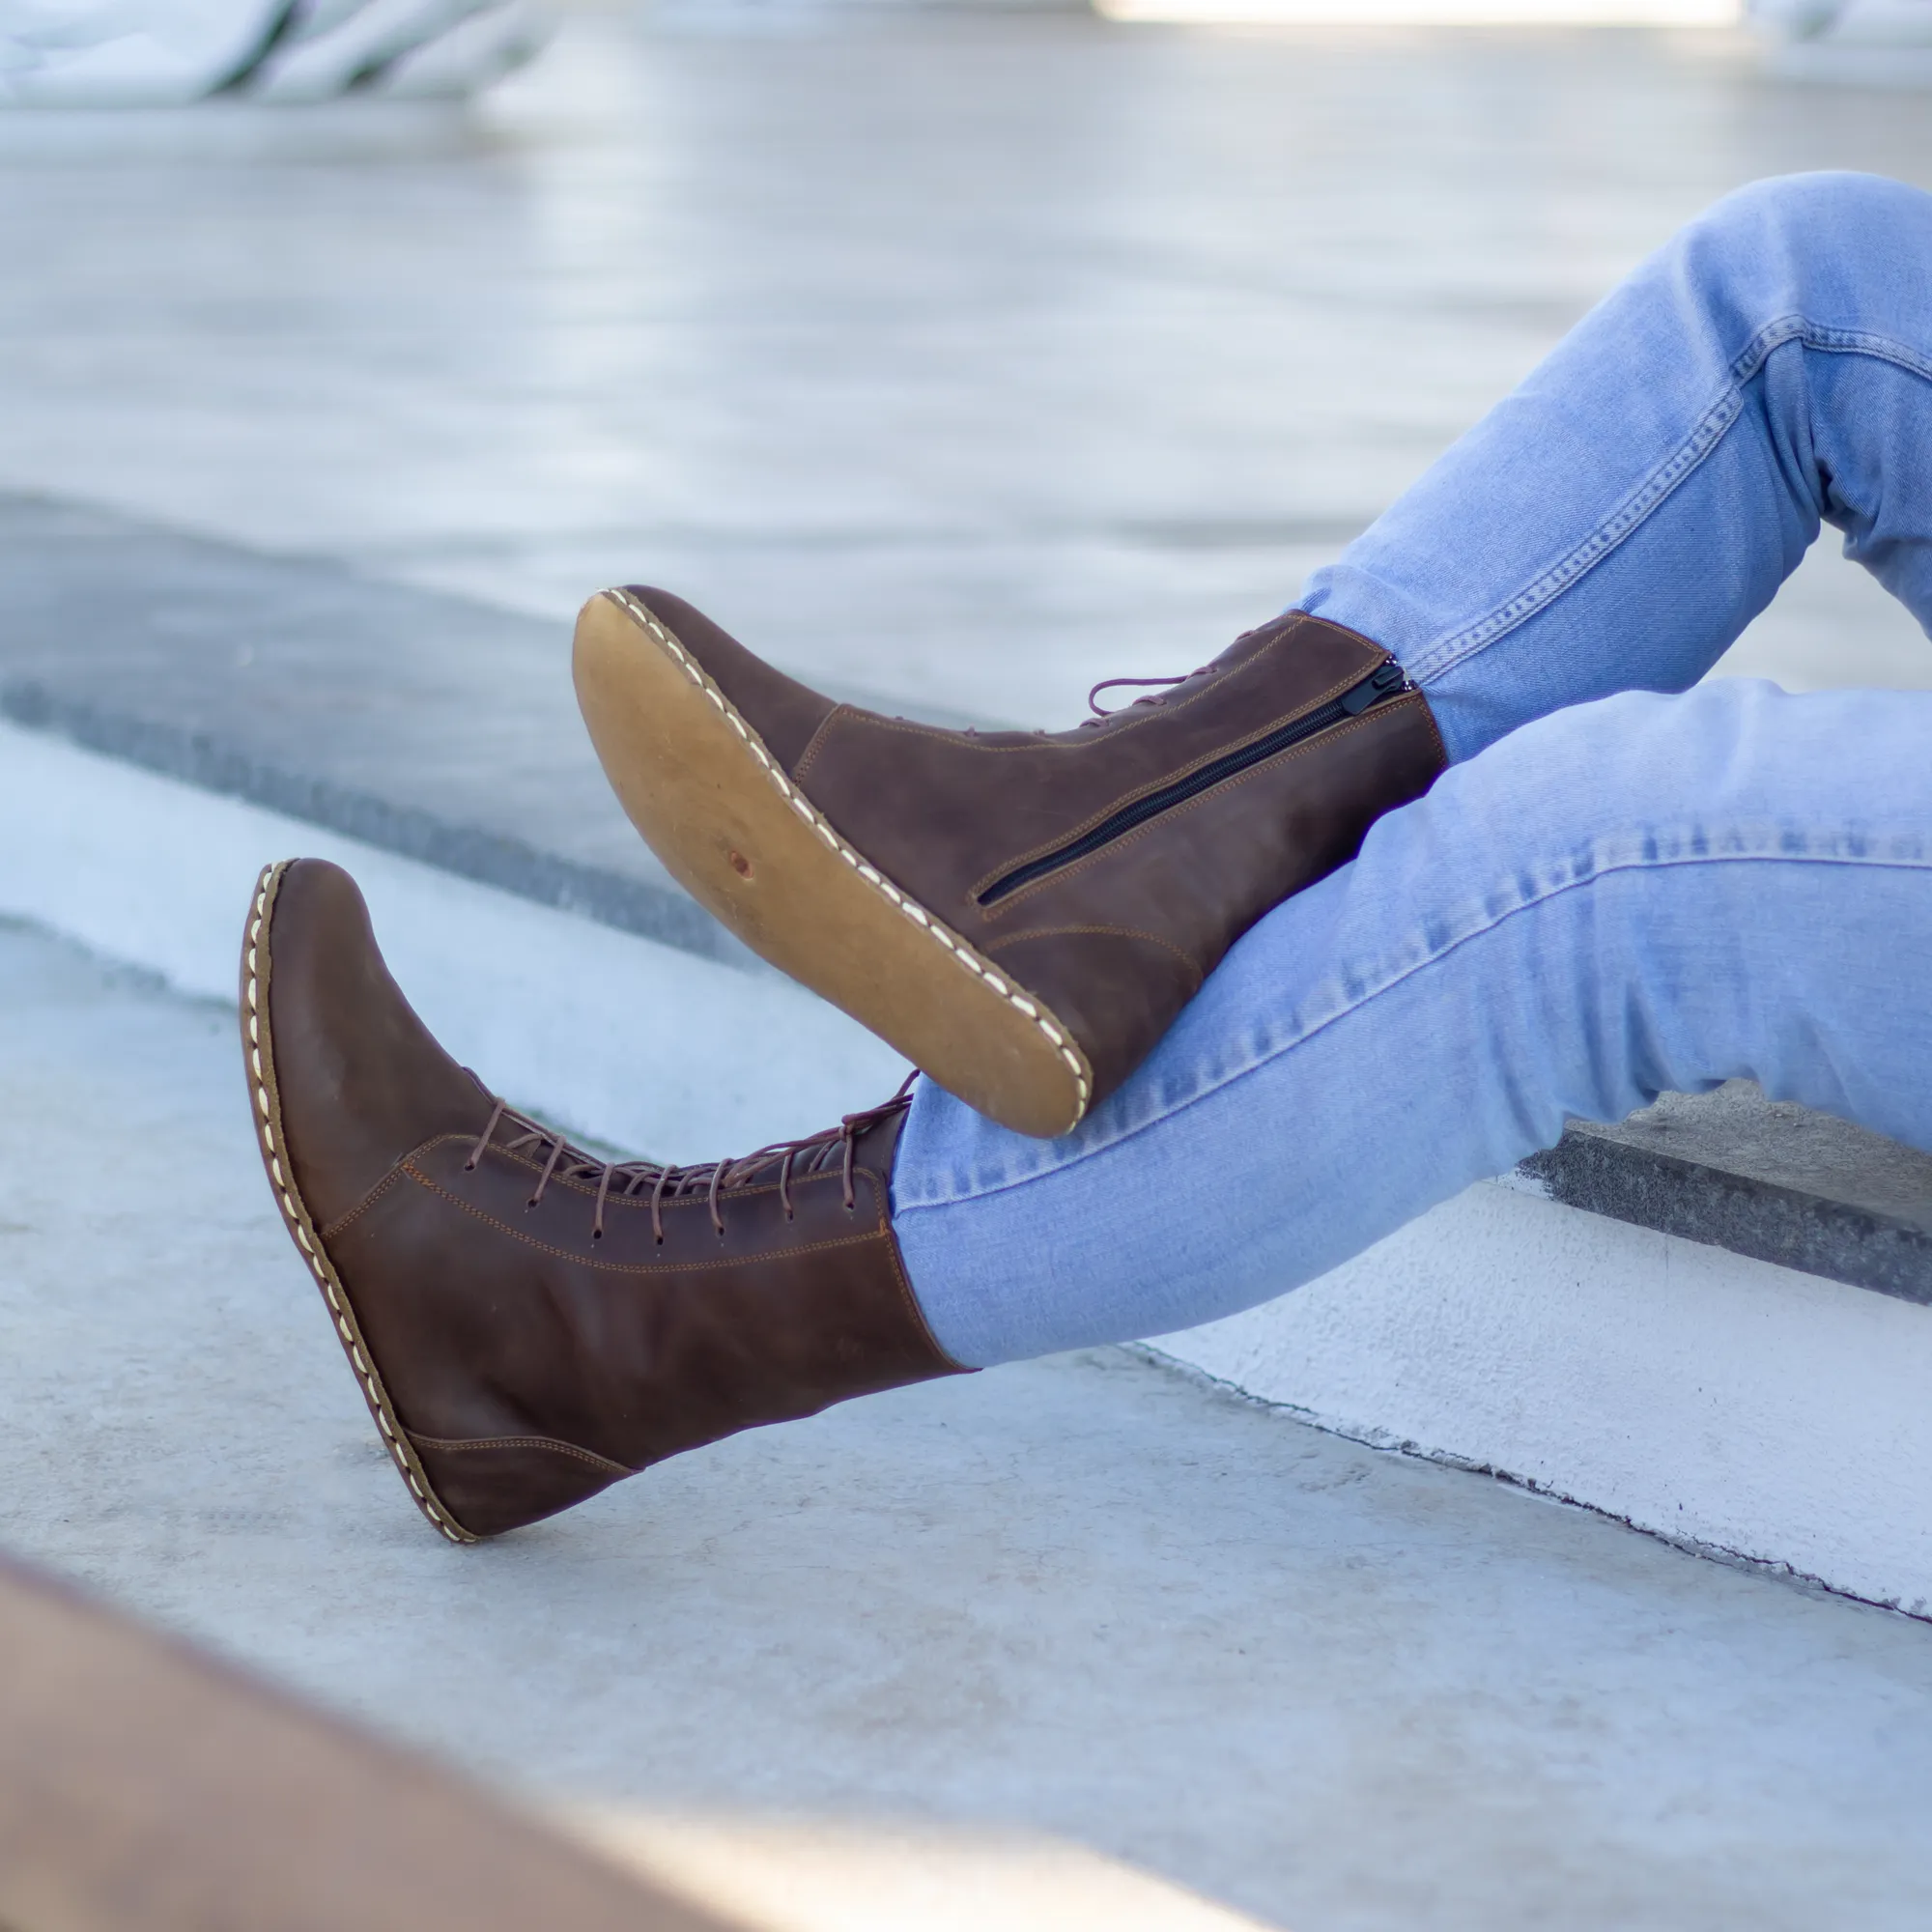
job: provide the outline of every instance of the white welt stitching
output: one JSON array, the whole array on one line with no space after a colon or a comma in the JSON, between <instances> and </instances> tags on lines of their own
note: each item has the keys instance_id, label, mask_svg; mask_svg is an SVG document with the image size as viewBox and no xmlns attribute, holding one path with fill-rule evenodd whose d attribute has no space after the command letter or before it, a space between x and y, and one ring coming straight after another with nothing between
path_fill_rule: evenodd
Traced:
<instances>
[{"instance_id":1,"label":"white welt stitching","mask_svg":"<svg viewBox=\"0 0 1932 1932\"><path fill-rule=\"evenodd\" d=\"M262 1119L262 1135L274 1192L292 1234L315 1274L366 1399L398 1469L430 1520L450 1541L461 1544L471 1539L460 1532L412 1472L387 1410L386 1399L362 1350L325 1258L311 1241L293 1190L284 1178L273 1132L272 1113L259 1051L250 1054L256 1103ZM263 949L269 889L282 868L270 866L261 875L246 938L244 1002L252 1016L260 1012L258 955ZM255 1036L255 1024L251 1018L249 1035Z\"/></svg>"},{"instance_id":2,"label":"white welt stitching","mask_svg":"<svg viewBox=\"0 0 1932 1932\"><path fill-rule=\"evenodd\" d=\"M978 959L968 943L950 932L913 900L894 888L847 843L750 736L741 720L704 671L644 604L619 588L603 593L648 631L756 753L758 761L795 810L839 855L905 915L1039 1030L1073 1074L1078 1094L1074 1125L1086 1111L1092 1085L1082 1061L1064 1033L1045 1018L1037 1007L1006 984L991 966Z\"/></svg>"}]
</instances>

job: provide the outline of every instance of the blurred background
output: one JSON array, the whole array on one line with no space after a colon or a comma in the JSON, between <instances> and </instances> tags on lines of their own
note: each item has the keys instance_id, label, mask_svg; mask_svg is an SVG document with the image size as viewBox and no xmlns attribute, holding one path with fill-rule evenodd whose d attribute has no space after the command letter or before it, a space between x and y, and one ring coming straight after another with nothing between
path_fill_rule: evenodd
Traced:
<instances>
[{"instance_id":1,"label":"blurred background","mask_svg":"<svg viewBox=\"0 0 1932 1932\"><path fill-rule=\"evenodd\" d=\"M1749 20L1725 0L1105 0L1106 8L876 0L584 0L575 5L234 0L0 0L0 485L510 607L558 625L601 583L644 579L680 590L769 654L832 684L934 713L1064 725L1097 676L1188 668L1276 609L1675 224L1740 182L1787 170L1851 166L1932 185L1932 0L1778 0ZM1908 618L1830 551L1828 542L1727 665L1804 684L1932 681L1932 655Z\"/></svg>"}]
</instances>

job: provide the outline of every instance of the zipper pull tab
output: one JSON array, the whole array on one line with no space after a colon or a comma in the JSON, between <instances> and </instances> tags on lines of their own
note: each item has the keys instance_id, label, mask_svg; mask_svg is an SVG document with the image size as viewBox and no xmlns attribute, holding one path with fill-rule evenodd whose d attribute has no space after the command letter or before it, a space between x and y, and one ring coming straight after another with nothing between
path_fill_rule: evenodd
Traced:
<instances>
[{"instance_id":1,"label":"zipper pull tab","mask_svg":"<svg viewBox=\"0 0 1932 1932\"><path fill-rule=\"evenodd\" d=\"M1386 661L1343 696L1340 701L1345 714L1358 715L1383 698L1404 688L1406 683L1406 675L1400 664L1391 659Z\"/></svg>"}]
</instances>

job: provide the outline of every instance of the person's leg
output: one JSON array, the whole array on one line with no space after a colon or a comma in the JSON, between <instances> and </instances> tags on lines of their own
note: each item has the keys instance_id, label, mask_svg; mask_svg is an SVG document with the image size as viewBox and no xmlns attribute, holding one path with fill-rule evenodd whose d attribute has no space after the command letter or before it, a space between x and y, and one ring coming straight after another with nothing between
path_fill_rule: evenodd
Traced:
<instances>
[{"instance_id":1,"label":"person's leg","mask_svg":"<svg viewBox=\"0 0 1932 1932\"><path fill-rule=\"evenodd\" d=\"M1012 1129L1063 1135L1129 1076L1252 923L1350 856L1375 817L1421 794L1448 762L1553 709L1626 688L1688 688L1768 600L1828 515L1852 532L1857 550L1918 608L1932 609L1932 495L1911 462L1932 426L1932 198L1867 176L1766 183L1719 206L1640 270L1305 594L1305 607L1262 625L1158 696L1063 733L950 731L861 710L786 678L681 600L644 585L602 593L580 616L574 672L592 742L632 820L674 875L754 952L869 1027L956 1095Z\"/></svg>"},{"instance_id":2,"label":"person's leg","mask_svg":"<svg viewBox=\"0 0 1932 1932\"><path fill-rule=\"evenodd\" d=\"M1065 1141L1017 1142L926 1089L914 1108L895 1182L896 1227L935 1331L957 1359L978 1363L1179 1327L1267 1298L1318 1274L1466 1184L1555 1141L1566 1114L1614 1120L1662 1092L1753 1073L1770 1089L1932 1147L1932 1028L1907 968L1932 937L1932 788L1923 772L1932 696L1854 694L1789 699L1766 687L1718 687L1673 701L1611 692L1687 690L1767 603L1826 521L1923 622L1932 612L1932 197L1878 178L1833 174L1764 183L1726 199L1662 248L1305 593L1301 608L1385 642L1423 688L1460 767L1373 829L1356 863L1276 909L1238 945L1132 1082Z\"/></svg>"},{"instance_id":3,"label":"person's leg","mask_svg":"<svg viewBox=\"0 0 1932 1932\"><path fill-rule=\"evenodd\" d=\"M1467 1184L1557 1141L1567 1115L1613 1121L1667 1090L1697 1091L1731 1076L1932 1149L1932 694L1827 693L1792 697L1764 683L1723 680L1680 697L1629 693L1533 723L1446 774L1429 796L1379 820L1354 863L1278 908L1242 939L1137 1075L1069 1136L1047 1144L1003 1131L923 1084L897 1151L893 1220L922 1309L947 1354L972 1366L1176 1330L1269 1299L1324 1271Z\"/></svg>"},{"instance_id":4,"label":"person's leg","mask_svg":"<svg viewBox=\"0 0 1932 1932\"><path fill-rule=\"evenodd\" d=\"M1681 232L1585 319L1523 385L1471 431L1332 566L1311 578L1298 607L1378 639L1424 689L1454 758L1464 758L1534 717L1624 689L1687 690L1766 605L1826 522L1923 623L1932 623L1932 195L1875 176L1820 174L1762 182L1729 196Z\"/></svg>"},{"instance_id":5,"label":"person's leg","mask_svg":"<svg viewBox=\"0 0 1932 1932\"><path fill-rule=\"evenodd\" d=\"M1932 203L1884 183L1788 183L1728 204L1662 255L1310 593L1405 656L1468 761L1372 827L1357 861L1277 907L1226 957L1154 1054L1070 1135L1047 1144L993 1125L928 1085L801 1143L690 1170L606 1158L508 1109L436 1044L386 974L353 881L312 861L269 869L243 935L243 1046L268 1179L401 1474L436 1527L458 1541L542 1519L670 1454L850 1397L1055 1348L1173 1330L1277 1294L1559 1134L1566 1114L1615 1118L1660 1092L1752 1073L1770 1089L1932 1147L1932 1022L1916 974L1932 950L1932 694L1785 696L1767 686L1718 686L1679 698L1631 694L1538 716L1618 685L1689 684L1770 593L1827 514L1915 609L1932 608L1927 493L1911 466L1931 426L1926 361L1914 347ZM1151 762L1153 778L1191 777L1257 729L1239 674L1263 656L1336 652L1312 703L1349 760L1429 719L1376 648L1316 616L1274 624L1165 712L1185 730L1211 698L1233 714ZM698 704L725 721L810 836L921 932L933 922L835 833L659 615L638 607ZM1256 791L1137 883L1140 921L1282 836L1281 802ZM838 707L769 672L720 633L710 655L785 730L806 772ZM733 876L771 898L775 870L712 801L705 834ZM950 972L1035 1022L1046 1018L997 966L942 933ZM1103 1007L1136 998L1151 970L1120 951L1092 956L1073 977ZM1441 755L1405 751L1367 799L1413 797ZM891 943L859 961L902 995ZM1019 733L955 753L1037 754ZM1131 753L1157 711L1110 727ZM845 774L862 797L879 773L858 757ZM1079 921L1017 938L1094 934ZM1197 796L1239 792L1228 772Z\"/></svg>"}]
</instances>

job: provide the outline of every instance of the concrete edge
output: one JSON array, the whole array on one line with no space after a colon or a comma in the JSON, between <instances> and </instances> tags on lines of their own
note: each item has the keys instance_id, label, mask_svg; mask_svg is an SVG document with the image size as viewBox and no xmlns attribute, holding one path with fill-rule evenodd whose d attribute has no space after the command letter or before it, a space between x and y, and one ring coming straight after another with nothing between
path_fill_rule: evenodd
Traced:
<instances>
[{"instance_id":1,"label":"concrete edge","mask_svg":"<svg viewBox=\"0 0 1932 1932\"><path fill-rule=\"evenodd\" d=\"M0 719L0 821L29 834L0 841L0 915L27 920L112 958L153 972L177 992L236 1002L241 932L261 866L299 854L342 863L362 886L390 969L430 1028L494 1090L572 1132L633 1152L690 1162L819 1130L853 1110L885 1098L905 1075L904 1062L840 1012L774 973L756 976L270 810Z\"/></svg>"},{"instance_id":2,"label":"concrete edge","mask_svg":"<svg viewBox=\"0 0 1932 1932\"><path fill-rule=\"evenodd\" d=\"M1375 1447L1501 1479L1560 1503L1577 1504L1701 1556L1918 1617L1932 1617L1932 1529L1923 1472L1932 1465L1931 1320L1922 1306L1670 1235L1581 1212L1523 1187L1481 1181L1296 1292L1191 1330L1150 1338L1142 1347L1295 1419Z\"/></svg>"},{"instance_id":3,"label":"concrete edge","mask_svg":"<svg viewBox=\"0 0 1932 1932\"><path fill-rule=\"evenodd\" d=\"M1837 1584L1784 1560L1753 1554L1728 1545L1672 1531L1571 1492L1570 1488L1451 1450L1438 1448L1398 1432L1328 1417L1293 1400L1263 1394L1151 1342L1122 1344L1125 1351L1184 1381L1382 1454L1406 1457L1492 1481L1556 1507L1582 1509L1680 1552L1772 1581L1809 1596L1854 1602L1921 1622L1932 1623L1932 1605L1903 1603Z\"/></svg>"},{"instance_id":4,"label":"concrete edge","mask_svg":"<svg viewBox=\"0 0 1932 1932\"><path fill-rule=\"evenodd\" d=\"M260 761L230 742L60 695L36 678L0 681L0 719L221 796L240 799L487 886L760 976L778 976L686 894L574 862L509 837L448 821L418 809L399 808L371 793Z\"/></svg>"},{"instance_id":5,"label":"concrete edge","mask_svg":"<svg viewBox=\"0 0 1932 1932\"><path fill-rule=\"evenodd\" d=\"M1629 1144L1573 1122L1556 1148L1531 1155L1517 1170L1549 1199L1579 1209L1922 1305L1932 1306L1932 1240L1922 1231L1871 1208Z\"/></svg>"}]
</instances>

